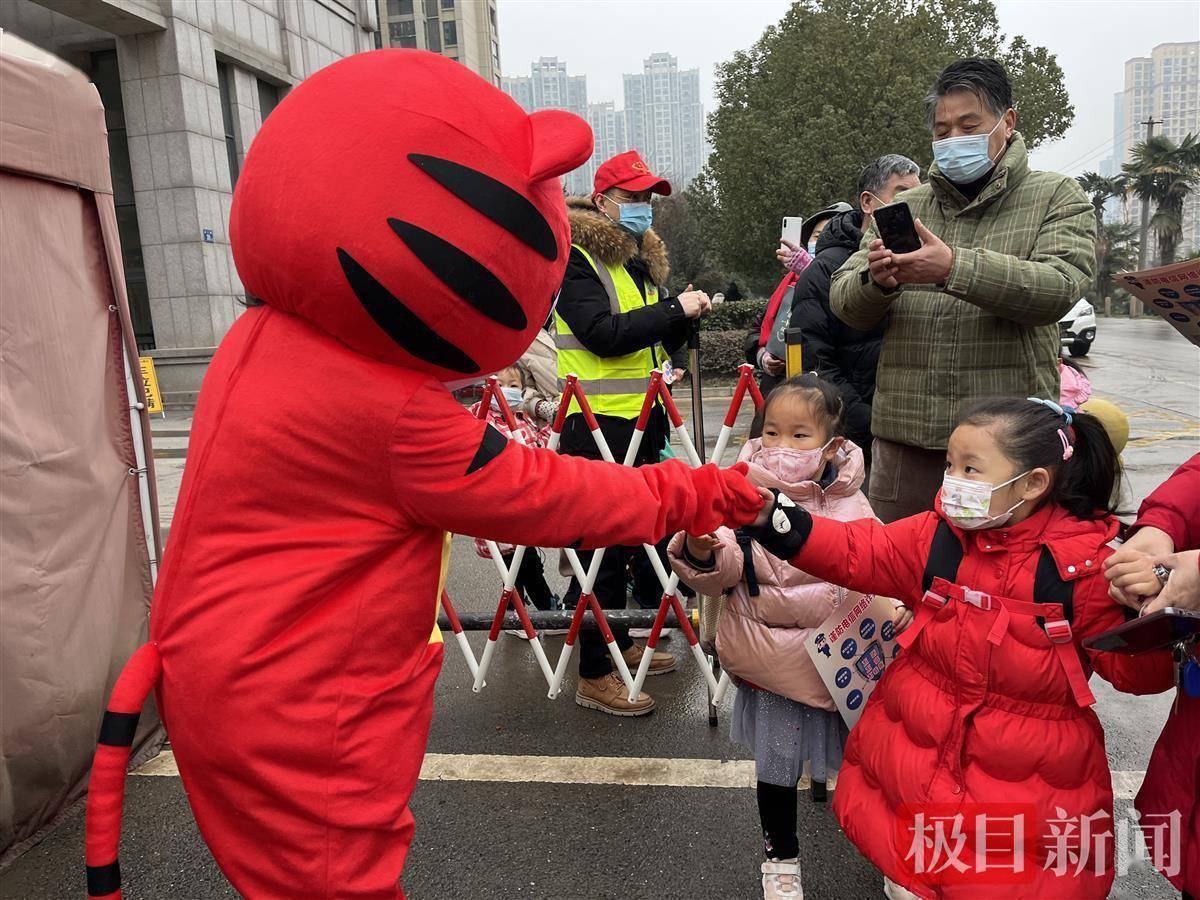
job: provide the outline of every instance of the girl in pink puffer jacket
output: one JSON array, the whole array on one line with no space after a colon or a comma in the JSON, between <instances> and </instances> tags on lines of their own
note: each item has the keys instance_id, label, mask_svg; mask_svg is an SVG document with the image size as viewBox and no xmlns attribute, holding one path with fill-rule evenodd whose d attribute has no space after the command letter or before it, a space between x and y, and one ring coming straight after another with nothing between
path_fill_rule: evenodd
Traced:
<instances>
[{"instance_id":1,"label":"girl in pink puffer jacket","mask_svg":"<svg viewBox=\"0 0 1200 900\"><path fill-rule=\"evenodd\" d=\"M840 605L853 606L862 596L813 577L768 553L742 535L724 528L709 536L675 535L668 548L673 570L699 593L731 593L718 629L717 645L722 665L738 682L730 737L755 753L758 803L767 859L762 865L764 898L801 898L798 853L796 787L806 763L811 773L814 801L824 801L828 774L839 768L848 731L804 644L812 632ZM845 522L874 516L863 492L864 464L861 449L841 436L843 402L836 387L811 374L793 378L777 386L767 398L762 438L748 441L739 457L749 465L748 479L758 486L778 489L808 511ZM911 618L901 606L903 619Z\"/></svg>"}]
</instances>

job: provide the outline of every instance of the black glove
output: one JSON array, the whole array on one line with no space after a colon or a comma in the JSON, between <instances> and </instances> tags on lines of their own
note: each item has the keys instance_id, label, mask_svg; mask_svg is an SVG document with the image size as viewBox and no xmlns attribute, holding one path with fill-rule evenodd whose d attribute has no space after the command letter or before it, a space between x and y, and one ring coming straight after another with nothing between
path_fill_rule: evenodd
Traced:
<instances>
[{"instance_id":1,"label":"black glove","mask_svg":"<svg viewBox=\"0 0 1200 900\"><path fill-rule=\"evenodd\" d=\"M812 530L812 517L807 511L799 507L789 498L775 489L771 489L776 498L766 524L756 528L751 527L746 529L753 539L775 556L786 561L791 559L802 549Z\"/></svg>"}]
</instances>

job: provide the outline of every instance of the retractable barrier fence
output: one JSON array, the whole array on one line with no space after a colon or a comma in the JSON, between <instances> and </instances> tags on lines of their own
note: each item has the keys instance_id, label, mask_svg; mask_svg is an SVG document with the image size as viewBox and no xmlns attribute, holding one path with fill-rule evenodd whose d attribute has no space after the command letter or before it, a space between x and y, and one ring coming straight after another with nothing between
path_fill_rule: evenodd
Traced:
<instances>
[{"instance_id":1,"label":"retractable barrier fence","mask_svg":"<svg viewBox=\"0 0 1200 900\"><path fill-rule=\"evenodd\" d=\"M691 654L707 683L714 707L723 698L730 680L726 673L718 681L698 641L695 614L687 612L678 592L679 576L666 570L653 544L642 545L664 593L656 610L603 610L593 591L605 549L595 550L586 571L574 549L563 550L582 592L574 612L528 612L515 586L526 547L516 546L508 563L495 541L486 540L487 549L501 579L501 593L493 616L459 615L449 595L443 591L440 625L452 632L471 673L475 693L483 689L501 631L520 627L547 683L549 699L558 697L581 628L598 628L631 700L638 696L648 674L651 657L664 627L678 628L687 640ZM687 427L659 371L653 371L623 464L631 466L636 459L654 403L660 400L689 463L696 468L702 462ZM546 449L556 452L572 400L576 401L604 461L616 462L576 376L568 375ZM739 378L715 445L712 461L719 465L734 433L734 426L748 394L758 412L763 408L763 398L753 378L753 367L745 363L739 367ZM651 628L637 672L631 673L612 633L611 624ZM523 436L494 376L488 379L478 410L478 418L485 419L494 397L514 439L523 442ZM540 630L564 627L568 629L557 663L552 667L539 636ZM488 633L482 655L477 660L465 631L486 629Z\"/></svg>"}]
</instances>

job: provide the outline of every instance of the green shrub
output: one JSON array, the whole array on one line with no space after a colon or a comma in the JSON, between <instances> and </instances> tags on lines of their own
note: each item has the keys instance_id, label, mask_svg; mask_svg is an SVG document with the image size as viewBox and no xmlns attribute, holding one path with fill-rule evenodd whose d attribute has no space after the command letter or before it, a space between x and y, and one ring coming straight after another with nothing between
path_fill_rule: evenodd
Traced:
<instances>
[{"instance_id":1,"label":"green shrub","mask_svg":"<svg viewBox=\"0 0 1200 900\"><path fill-rule=\"evenodd\" d=\"M701 320L701 330L707 332L715 332L739 330L744 334L751 326L759 315L765 311L768 300L743 300L735 302L726 302L714 306L709 314Z\"/></svg>"},{"instance_id":2,"label":"green shrub","mask_svg":"<svg viewBox=\"0 0 1200 900\"><path fill-rule=\"evenodd\" d=\"M736 377L738 368L745 360L743 356L743 345L745 330L722 330L716 331L706 330L701 332L700 369L703 374L730 377Z\"/></svg>"}]
</instances>

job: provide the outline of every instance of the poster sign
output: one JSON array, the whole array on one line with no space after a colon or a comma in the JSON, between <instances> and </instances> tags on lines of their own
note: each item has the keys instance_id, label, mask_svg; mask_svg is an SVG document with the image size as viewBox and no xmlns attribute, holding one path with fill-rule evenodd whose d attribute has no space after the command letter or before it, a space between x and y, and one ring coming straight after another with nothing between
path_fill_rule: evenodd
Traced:
<instances>
[{"instance_id":1,"label":"poster sign","mask_svg":"<svg viewBox=\"0 0 1200 900\"><path fill-rule=\"evenodd\" d=\"M147 412L152 413L164 413L162 399L152 357L139 357L140 370L142 378L147 405Z\"/></svg>"},{"instance_id":2,"label":"poster sign","mask_svg":"<svg viewBox=\"0 0 1200 900\"><path fill-rule=\"evenodd\" d=\"M1139 272L1123 273L1114 276L1114 281L1167 321L1186 338L1200 347L1200 256L1193 259Z\"/></svg>"},{"instance_id":3,"label":"poster sign","mask_svg":"<svg viewBox=\"0 0 1200 900\"><path fill-rule=\"evenodd\" d=\"M829 617L809 635L806 646L817 670L848 727L853 728L887 665L896 655L899 649L892 620L895 613L891 600L868 594L851 603L852 593L842 592L842 598Z\"/></svg>"}]
</instances>

